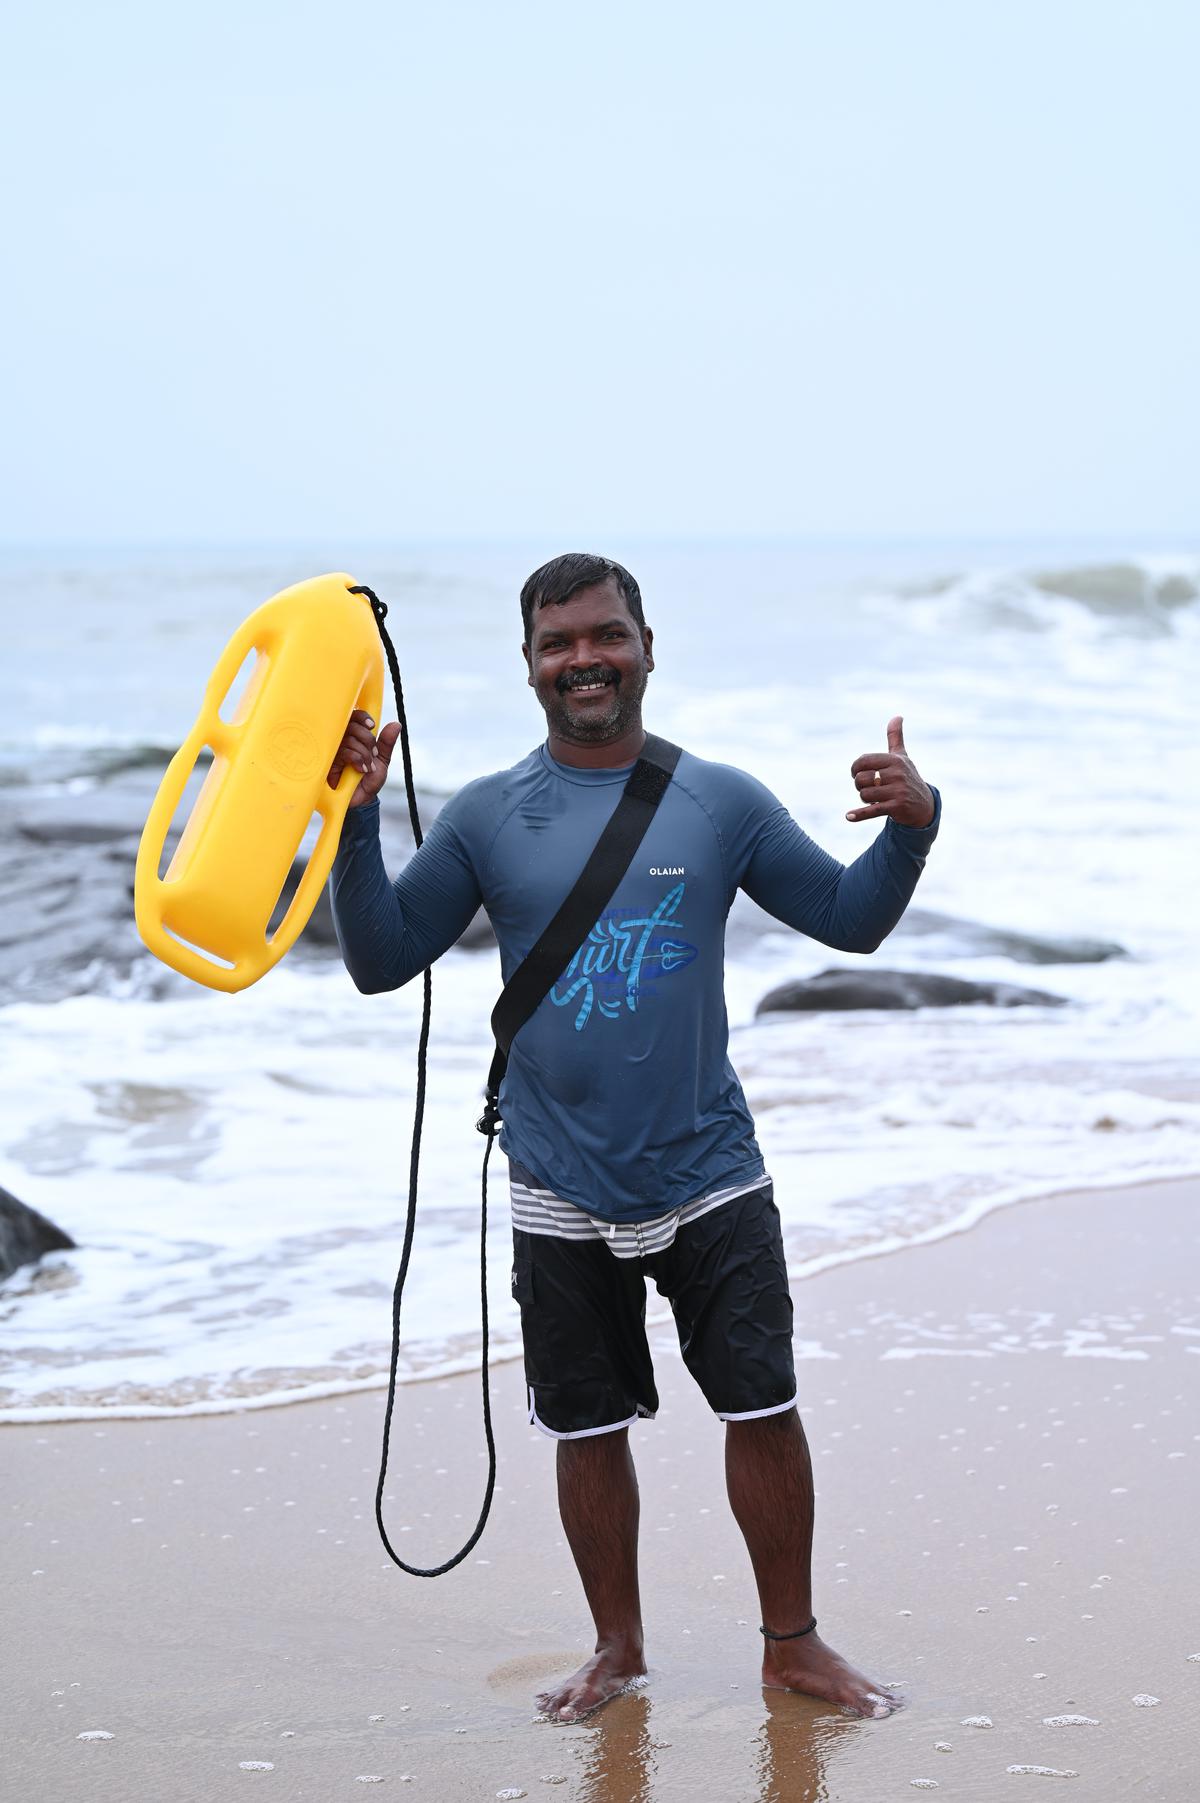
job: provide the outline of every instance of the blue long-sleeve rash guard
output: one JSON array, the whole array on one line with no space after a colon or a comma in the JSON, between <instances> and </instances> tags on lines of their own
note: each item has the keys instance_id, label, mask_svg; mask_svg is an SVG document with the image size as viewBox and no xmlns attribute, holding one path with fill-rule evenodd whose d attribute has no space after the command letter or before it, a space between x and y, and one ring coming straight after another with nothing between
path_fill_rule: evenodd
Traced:
<instances>
[{"instance_id":1,"label":"blue long-sleeve rash guard","mask_svg":"<svg viewBox=\"0 0 1200 1803\"><path fill-rule=\"evenodd\" d=\"M898 922L913 892L940 821L940 796L928 828L899 827L891 819L855 862L845 867L811 841L769 789L742 771L684 754L641 846L609 905L559 980L513 1041L501 1096L502 1148L551 1190L605 1221L644 1221L764 1170L752 1119L729 1058L722 961L726 918L739 886L778 920L833 948L872 952ZM457 940L482 902L495 928L506 983L568 894L618 801L630 768L588 769L562 765L542 745L513 768L471 782L447 804L394 884L386 874L380 851L377 802L349 811L331 878L333 914L344 961L360 990L371 993L396 988L422 971Z\"/></svg>"}]
</instances>

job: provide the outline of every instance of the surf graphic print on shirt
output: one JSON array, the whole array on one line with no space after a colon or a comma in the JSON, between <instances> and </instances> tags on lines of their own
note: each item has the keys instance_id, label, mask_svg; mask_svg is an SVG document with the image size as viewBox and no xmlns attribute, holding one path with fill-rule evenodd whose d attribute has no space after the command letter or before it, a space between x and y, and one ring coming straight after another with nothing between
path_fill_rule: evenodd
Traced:
<instances>
[{"instance_id":1,"label":"surf graphic print on shirt","mask_svg":"<svg viewBox=\"0 0 1200 1803\"><path fill-rule=\"evenodd\" d=\"M560 1009L575 1005L574 1030L583 1031L595 1011L612 1021L626 1012L636 1012L642 1000L653 997L659 982L689 965L698 955L697 948L682 937L683 924L679 917L686 886L681 882L669 889L648 916L626 907L612 907L603 913L550 992L550 1001Z\"/></svg>"}]
</instances>

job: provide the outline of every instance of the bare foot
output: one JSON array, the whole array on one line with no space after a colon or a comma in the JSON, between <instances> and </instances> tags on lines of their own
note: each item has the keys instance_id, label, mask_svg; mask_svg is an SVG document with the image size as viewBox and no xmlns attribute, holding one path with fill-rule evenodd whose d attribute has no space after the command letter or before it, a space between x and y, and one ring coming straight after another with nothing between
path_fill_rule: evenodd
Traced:
<instances>
[{"instance_id":1,"label":"bare foot","mask_svg":"<svg viewBox=\"0 0 1200 1803\"><path fill-rule=\"evenodd\" d=\"M887 1687L870 1680L824 1643L816 1632L794 1640L767 1643L763 1661L762 1680L764 1686L795 1691L829 1702L854 1715L881 1720L900 1707L900 1699Z\"/></svg>"},{"instance_id":2,"label":"bare foot","mask_svg":"<svg viewBox=\"0 0 1200 1803\"><path fill-rule=\"evenodd\" d=\"M614 1649L601 1649L562 1683L552 1690L538 1694L535 1700L539 1713L548 1719L564 1722L579 1721L615 1697L632 1681L645 1675L646 1667L641 1652L625 1652Z\"/></svg>"}]
</instances>

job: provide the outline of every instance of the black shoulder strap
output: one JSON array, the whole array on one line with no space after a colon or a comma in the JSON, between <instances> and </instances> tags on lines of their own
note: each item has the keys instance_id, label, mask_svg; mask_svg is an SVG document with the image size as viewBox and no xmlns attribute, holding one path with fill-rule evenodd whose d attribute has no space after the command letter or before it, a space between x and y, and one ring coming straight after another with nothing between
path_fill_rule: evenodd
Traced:
<instances>
[{"instance_id":1,"label":"black shoulder strap","mask_svg":"<svg viewBox=\"0 0 1200 1803\"><path fill-rule=\"evenodd\" d=\"M509 979L492 1013L491 1023L497 1047L487 1083L487 1105L479 1126L484 1133L494 1129L499 1088L514 1035L533 1014L582 943L619 886L670 783L682 752L677 745L648 734L640 756L631 772L619 802L590 855L576 883L528 955Z\"/></svg>"}]
</instances>

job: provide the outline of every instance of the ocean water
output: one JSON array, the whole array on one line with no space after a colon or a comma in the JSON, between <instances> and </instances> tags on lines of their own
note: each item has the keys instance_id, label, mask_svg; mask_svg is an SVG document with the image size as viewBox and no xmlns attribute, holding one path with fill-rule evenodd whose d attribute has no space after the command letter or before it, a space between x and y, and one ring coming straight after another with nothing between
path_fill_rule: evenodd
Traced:
<instances>
[{"instance_id":1,"label":"ocean water","mask_svg":"<svg viewBox=\"0 0 1200 1803\"><path fill-rule=\"evenodd\" d=\"M902 712L909 754L944 795L944 821L908 919L871 960L833 952L784 929L731 931L726 963L732 1055L757 1118L794 1273L961 1227L992 1207L1065 1189L1200 1171L1200 966L1195 951L1196 837L1186 785L1200 648L1200 554L1186 547L659 547L629 554L657 637L647 722L701 754L742 765L770 784L819 843L849 862L879 827L845 822L853 757L884 746L887 718ZM232 998L160 978L150 956L119 970L96 958L57 1000L20 992L0 1008L0 1183L67 1229L80 1243L0 1285L0 1419L250 1407L385 1383L407 1174L420 988L363 998L336 961L295 954L249 991ZM0 793L17 798L26 824L70 798L80 819L110 805L113 770L162 764L191 724L209 667L242 616L285 583L341 564L388 599L406 689L418 782L433 796L521 757L544 735L519 655L518 587L544 547L339 554L9 554L2 571L10 654L0 675ZM409 1379L479 1364L477 1101L489 1058L487 1020L499 983L495 950L454 950L437 966L420 1218L402 1328L401 1376ZM1067 1004L762 1016L754 1008L780 980L846 965L936 972L1034 986ZM497 1156L488 1247L495 1357L516 1354L504 1166ZM54 912L67 869L84 909L100 852L83 841L57 852L25 903L31 933ZM1125 955L1096 962L1026 963L1021 935L1115 942ZM981 944L979 926L1011 935Z\"/></svg>"}]
</instances>

